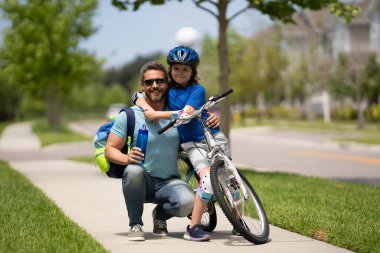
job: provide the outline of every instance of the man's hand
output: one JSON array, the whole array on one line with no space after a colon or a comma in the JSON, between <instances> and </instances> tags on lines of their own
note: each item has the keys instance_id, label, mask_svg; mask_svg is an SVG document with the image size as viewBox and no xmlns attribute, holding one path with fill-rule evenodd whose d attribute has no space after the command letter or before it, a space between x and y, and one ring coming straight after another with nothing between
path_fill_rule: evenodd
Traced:
<instances>
[{"instance_id":1,"label":"man's hand","mask_svg":"<svg viewBox=\"0 0 380 253\"><path fill-rule=\"evenodd\" d=\"M206 125L210 128L215 128L219 127L220 123L220 121L218 117L217 118L216 114L208 112L209 117L208 117L206 121Z\"/></svg>"},{"instance_id":2,"label":"man's hand","mask_svg":"<svg viewBox=\"0 0 380 253\"><path fill-rule=\"evenodd\" d=\"M133 147L128 153L127 155L129 159L128 164L133 163L137 163L137 164L141 163L144 159L144 155L141 151L141 149L137 147Z\"/></svg>"}]
</instances>

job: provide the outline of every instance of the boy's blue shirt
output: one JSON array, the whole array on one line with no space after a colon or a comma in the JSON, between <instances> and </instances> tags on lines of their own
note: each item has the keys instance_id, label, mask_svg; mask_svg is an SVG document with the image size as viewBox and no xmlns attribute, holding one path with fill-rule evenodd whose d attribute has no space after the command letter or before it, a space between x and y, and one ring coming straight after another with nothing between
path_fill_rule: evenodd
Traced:
<instances>
[{"instance_id":1,"label":"boy's blue shirt","mask_svg":"<svg viewBox=\"0 0 380 253\"><path fill-rule=\"evenodd\" d=\"M148 136L148 142L145 160L143 165L145 169L151 176L164 179L175 177L179 177L177 166L177 156L180 144L178 132L175 128L173 128L158 136L158 130L162 128L169 123L169 120L161 120L155 124L149 121L145 120L143 110L136 106L132 107L135 113L135 119L134 140L130 147L136 146L138 131L144 123L149 131ZM121 138L126 139L127 119L126 113L123 112L118 115L112 128L111 132Z\"/></svg>"},{"instance_id":2,"label":"boy's blue shirt","mask_svg":"<svg viewBox=\"0 0 380 253\"><path fill-rule=\"evenodd\" d=\"M185 87L177 88L170 87L168 90L168 103L170 110L176 111L181 110L187 105L194 107L197 111L203 105L204 105L206 101L205 99L206 95L204 87L198 83L193 85L189 85ZM180 135L181 143L185 143L190 141L199 142L205 139L202 129L202 125L198 119L191 119L190 123L179 126L178 129ZM211 129L212 135L220 131L219 127L214 129ZM208 117L208 113L203 112L202 116L205 121Z\"/></svg>"}]
</instances>

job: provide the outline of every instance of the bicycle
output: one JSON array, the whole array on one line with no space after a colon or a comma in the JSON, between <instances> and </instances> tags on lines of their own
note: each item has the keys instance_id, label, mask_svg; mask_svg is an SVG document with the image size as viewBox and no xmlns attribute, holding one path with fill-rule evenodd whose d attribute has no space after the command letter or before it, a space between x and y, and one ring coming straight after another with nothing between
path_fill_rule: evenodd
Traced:
<instances>
[{"instance_id":1,"label":"bicycle","mask_svg":"<svg viewBox=\"0 0 380 253\"><path fill-rule=\"evenodd\" d=\"M202 118L202 112L210 108L225 99L225 97L234 91L231 89L226 92L214 97L210 97L206 103L199 109L195 111L190 115L179 119L174 119L167 125L158 131L158 134L162 134L169 129L186 123L191 119L196 118L201 122L203 131L209 150L207 154L207 158L210 162L211 166L210 173L211 183L216 200L219 204L223 212L234 228L238 232L247 240L256 244L261 244L267 242L269 235L269 223L266 213L260 200L249 181L240 173L233 163L230 158L226 156L220 144L217 143Z\"/></svg>"}]
</instances>

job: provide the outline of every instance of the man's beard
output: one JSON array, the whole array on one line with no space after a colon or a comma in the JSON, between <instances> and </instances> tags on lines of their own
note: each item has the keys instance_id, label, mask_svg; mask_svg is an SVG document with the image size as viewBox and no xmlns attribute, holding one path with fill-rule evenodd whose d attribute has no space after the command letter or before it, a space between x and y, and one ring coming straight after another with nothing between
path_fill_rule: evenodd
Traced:
<instances>
[{"instance_id":1,"label":"man's beard","mask_svg":"<svg viewBox=\"0 0 380 253\"><path fill-rule=\"evenodd\" d=\"M164 92L160 91L156 92L152 92L148 93L146 91L146 95L147 97L150 101L155 103L163 101L165 99Z\"/></svg>"}]
</instances>

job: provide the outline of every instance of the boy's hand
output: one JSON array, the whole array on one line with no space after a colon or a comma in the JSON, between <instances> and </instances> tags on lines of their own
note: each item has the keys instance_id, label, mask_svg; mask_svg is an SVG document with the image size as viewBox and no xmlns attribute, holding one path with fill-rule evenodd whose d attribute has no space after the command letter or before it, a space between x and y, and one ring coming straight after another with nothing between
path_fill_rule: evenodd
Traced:
<instances>
[{"instance_id":1,"label":"boy's hand","mask_svg":"<svg viewBox=\"0 0 380 253\"><path fill-rule=\"evenodd\" d=\"M144 113L145 118L154 123L156 123L159 121L159 117L158 119L157 114L155 110L151 109L146 109L145 108Z\"/></svg>"},{"instance_id":2,"label":"boy's hand","mask_svg":"<svg viewBox=\"0 0 380 253\"><path fill-rule=\"evenodd\" d=\"M206 121L206 125L210 128L215 128L219 127L220 123L220 121L218 117L217 118L216 114L208 112L209 117L208 117Z\"/></svg>"}]
</instances>

